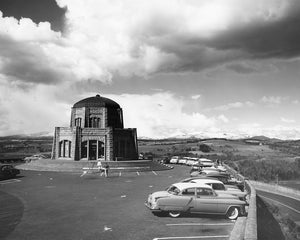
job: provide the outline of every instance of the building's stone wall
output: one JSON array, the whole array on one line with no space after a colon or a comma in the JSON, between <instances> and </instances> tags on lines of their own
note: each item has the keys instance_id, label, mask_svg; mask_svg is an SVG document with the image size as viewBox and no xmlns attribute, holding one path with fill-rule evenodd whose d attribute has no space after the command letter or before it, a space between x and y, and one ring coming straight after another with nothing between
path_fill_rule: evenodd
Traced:
<instances>
[{"instance_id":1,"label":"building's stone wall","mask_svg":"<svg viewBox=\"0 0 300 240\"><path fill-rule=\"evenodd\" d=\"M113 134L113 130L111 127L106 129L108 130L107 134L107 147L108 145L107 152L107 159L110 161L114 161L114 157L113 152L114 152L113 143L113 138L114 138Z\"/></svg>"},{"instance_id":2,"label":"building's stone wall","mask_svg":"<svg viewBox=\"0 0 300 240\"><path fill-rule=\"evenodd\" d=\"M56 127L53 142L52 155L52 159L57 159L80 160L83 155L86 153L81 151L87 151L81 149L83 142L95 140L100 141L104 143L104 152L105 160L109 161L120 160L129 160L138 159L137 140L136 129L123 129L123 113L121 108L93 107L81 107L79 108L72 108L71 113L70 127ZM70 141L71 143L70 157L60 157L60 142L65 140ZM90 117L95 117L101 119L99 128L89 128L89 121ZM69 148L66 141L62 146L63 152L64 154ZM81 118L81 126L75 126L75 119ZM96 156L101 157L98 154L99 148L97 144L97 152ZM93 152L89 152L93 154L88 156L95 156Z\"/></svg>"},{"instance_id":3,"label":"building's stone wall","mask_svg":"<svg viewBox=\"0 0 300 240\"><path fill-rule=\"evenodd\" d=\"M75 125L75 119L77 118L81 118L81 126L85 126L85 112L86 108L72 108L72 114L71 125L69 126L74 127Z\"/></svg>"},{"instance_id":4,"label":"building's stone wall","mask_svg":"<svg viewBox=\"0 0 300 240\"><path fill-rule=\"evenodd\" d=\"M127 160L138 159L138 150L136 133L136 129L135 128L131 128L129 129L114 129L114 135L113 133L114 139L114 158L118 160Z\"/></svg>"}]
</instances>

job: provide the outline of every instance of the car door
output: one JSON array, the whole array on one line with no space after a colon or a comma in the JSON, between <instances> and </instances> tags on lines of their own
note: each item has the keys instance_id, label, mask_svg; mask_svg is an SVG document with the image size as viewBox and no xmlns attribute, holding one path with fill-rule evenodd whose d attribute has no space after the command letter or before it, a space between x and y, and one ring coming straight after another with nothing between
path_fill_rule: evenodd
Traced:
<instances>
[{"instance_id":1,"label":"car door","mask_svg":"<svg viewBox=\"0 0 300 240\"><path fill-rule=\"evenodd\" d=\"M211 189L205 188L197 188L196 191L196 195L193 212L205 213L209 214L214 213L219 213L219 200L216 195Z\"/></svg>"}]
</instances>

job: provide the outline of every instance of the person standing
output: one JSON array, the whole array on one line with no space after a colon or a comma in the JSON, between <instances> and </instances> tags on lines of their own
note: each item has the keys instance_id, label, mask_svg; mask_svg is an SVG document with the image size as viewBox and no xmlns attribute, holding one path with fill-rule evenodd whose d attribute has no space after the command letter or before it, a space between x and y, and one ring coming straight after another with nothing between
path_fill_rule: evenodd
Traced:
<instances>
[{"instance_id":1,"label":"person standing","mask_svg":"<svg viewBox=\"0 0 300 240\"><path fill-rule=\"evenodd\" d=\"M106 162L103 168L105 177L108 177L108 174L109 166Z\"/></svg>"},{"instance_id":2,"label":"person standing","mask_svg":"<svg viewBox=\"0 0 300 240\"><path fill-rule=\"evenodd\" d=\"M97 162L97 166L98 170L101 174L102 177L103 169L103 168L101 160L98 160Z\"/></svg>"}]
</instances>

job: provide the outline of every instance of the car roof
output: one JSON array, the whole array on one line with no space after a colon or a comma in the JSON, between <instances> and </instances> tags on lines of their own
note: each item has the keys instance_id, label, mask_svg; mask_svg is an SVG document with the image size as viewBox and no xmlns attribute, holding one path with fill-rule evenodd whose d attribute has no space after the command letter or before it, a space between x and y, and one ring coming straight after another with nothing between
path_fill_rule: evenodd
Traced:
<instances>
[{"instance_id":1,"label":"car roof","mask_svg":"<svg viewBox=\"0 0 300 240\"><path fill-rule=\"evenodd\" d=\"M222 177L227 177L231 174L222 172L218 172L214 171L216 172L211 171L211 172L206 174L206 176L212 177L210 176L219 177L219 176Z\"/></svg>"},{"instance_id":2,"label":"car roof","mask_svg":"<svg viewBox=\"0 0 300 240\"><path fill-rule=\"evenodd\" d=\"M4 164L0 163L0 167L5 166L14 166L11 164Z\"/></svg>"},{"instance_id":3,"label":"car roof","mask_svg":"<svg viewBox=\"0 0 300 240\"><path fill-rule=\"evenodd\" d=\"M204 158L199 158L200 161L213 162L212 160Z\"/></svg>"},{"instance_id":4,"label":"car roof","mask_svg":"<svg viewBox=\"0 0 300 240\"><path fill-rule=\"evenodd\" d=\"M218 173L219 172L216 168L215 170L213 169L203 169L200 171L208 174L209 173L216 173L214 172Z\"/></svg>"},{"instance_id":5,"label":"car roof","mask_svg":"<svg viewBox=\"0 0 300 240\"><path fill-rule=\"evenodd\" d=\"M224 184L220 181L216 179L212 179L202 178L197 178L199 179L194 179L191 181L198 182L196 183L201 182L202 182L206 184L209 183L215 183L222 184L222 185Z\"/></svg>"},{"instance_id":6,"label":"car roof","mask_svg":"<svg viewBox=\"0 0 300 240\"><path fill-rule=\"evenodd\" d=\"M177 183L171 185L177 187L181 192L183 189L195 187L200 187L204 188L213 189L210 186L200 182L181 182Z\"/></svg>"}]
</instances>

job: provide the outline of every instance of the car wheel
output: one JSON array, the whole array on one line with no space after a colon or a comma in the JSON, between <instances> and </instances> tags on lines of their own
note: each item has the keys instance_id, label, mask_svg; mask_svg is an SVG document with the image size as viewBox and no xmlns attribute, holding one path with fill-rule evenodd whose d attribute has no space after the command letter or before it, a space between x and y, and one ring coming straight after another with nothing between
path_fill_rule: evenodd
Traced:
<instances>
[{"instance_id":1,"label":"car wheel","mask_svg":"<svg viewBox=\"0 0 300 240\"><path fill-rule=\"evenodd\" d=\"M228 211L226 215L228 219L233 220L237 219L237 218L239 215L239 208L235 207L231 207Z\"/></svg>"},{"instance_id":2,"label":"car wheel","mask_svg":"<svg viewBox=\"0 0 300 240\"><path fill-rule=\"evenodd\" d=\"M177 211L170 211L169 213L169 217L170 216L174 218L176 218L180 216L181 214L181 212Z\"/></svg>"}]
</instances>

